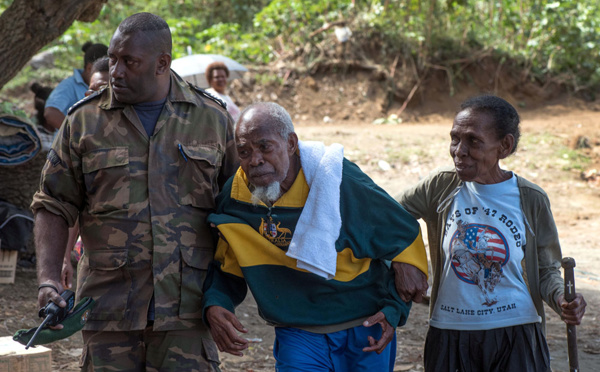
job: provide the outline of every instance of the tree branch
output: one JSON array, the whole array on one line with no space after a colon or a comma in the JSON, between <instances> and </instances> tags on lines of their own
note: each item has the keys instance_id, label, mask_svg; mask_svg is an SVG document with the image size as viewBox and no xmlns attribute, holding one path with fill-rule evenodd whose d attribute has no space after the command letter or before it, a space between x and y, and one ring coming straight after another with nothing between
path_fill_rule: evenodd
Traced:
<instances>
[{"instance_id":1,"label":"tree branch","mask_svg":"<svg viewBox=\"0 0 600 372\"><path fill-rule=\"evenodd\" d=\"M0 16L0 35L5 36L0 44L0 72L0 89L17 74L40 49L64 33L75 20L92 21L97 18L103 5L108 1L106 0L14 0L10 7L5 10Z\"/></svg>"}]
</instances>

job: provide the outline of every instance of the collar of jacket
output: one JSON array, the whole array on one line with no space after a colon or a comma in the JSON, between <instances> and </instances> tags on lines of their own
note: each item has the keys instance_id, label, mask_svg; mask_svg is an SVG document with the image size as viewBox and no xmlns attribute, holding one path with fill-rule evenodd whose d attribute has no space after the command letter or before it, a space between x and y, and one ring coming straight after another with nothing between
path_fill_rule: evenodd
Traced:
<instances>
[{"instance_id":1,"label":"collar of jacket","mask_svg":"<svg viewBox=\"0 0 600 372\"><path fill-rule=\"evenodd\" d=\"M302 208L303 207L308 196L309 188L302 169L300 169L295 181L288 191L279 198L273 205L273 207ZM232 182L231 192L230 197L235 200L245 203L252 204L252 194L248 186L249 185L247 177L244 171L239 167ZM267 208L266 204L259 202L258 205Z\"/></svg>"},{"instance_id":2,"label":"collar of jacket","mask_svg":"<svg viewBox=\"0 0 600 372\"><path fill-rule=\"evenodd\" d=\"M185 102L199 106L201 102L196 93L189 89L187 83L180 77L171 70L170 77L170 89L167 97L167 101L174 102ZM117 101L112 92L112 87L108 86L107 93L101 97L101 101L99 105L102 109L107 110L118 108L124 108L127 104Z\"/></svg>"}]
</instances>

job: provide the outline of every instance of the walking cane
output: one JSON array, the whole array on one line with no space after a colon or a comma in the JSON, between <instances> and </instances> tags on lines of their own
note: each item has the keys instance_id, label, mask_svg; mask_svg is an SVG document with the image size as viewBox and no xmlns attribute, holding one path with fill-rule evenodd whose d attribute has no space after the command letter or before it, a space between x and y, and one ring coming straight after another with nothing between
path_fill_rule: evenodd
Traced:
<instances>
[{"instance_id":1,"label":"walking cane","mask_svg":"<svg viewBox=\"0 0 600 372\"><path fill-rule=\"evenodd\" d=\"M564 297L567 302L573 301L576 297L576 293L574 275L575 260L569 256L562 259L562 266L564 270ZM568 354L570 370L572 372L579 372L577 345L576 326L567 324L567 332Z\"/></svg>"}]
</instances>

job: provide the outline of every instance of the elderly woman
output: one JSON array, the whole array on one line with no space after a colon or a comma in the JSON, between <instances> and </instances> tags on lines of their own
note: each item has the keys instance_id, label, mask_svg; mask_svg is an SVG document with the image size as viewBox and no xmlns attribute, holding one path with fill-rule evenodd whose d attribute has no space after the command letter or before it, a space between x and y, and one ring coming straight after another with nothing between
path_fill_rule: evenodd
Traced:
<instances>
[{"instance_id":1,"label":"elderly woman","mask_svg":"<svg viewBox=\"0 0 600 372\"><path fill-rule=\"evenodd\" d=\"M450 153L456 167L436 171L400 197L400 202L415 218L421 218L427 223L433 278L430 308L430 325L425 344L424 361L425 371L550 371L550 358L545 336L544 300L568 324L580 324L587 303L580 294L569 304L564 298L563 282L560 272L561 250L548 196L541 188L512 172L501 168L498 162L515 152L520 137L518 113L508 102L495 96L485 95L465 100L456 116L450 134Z\"/></svg>"},{"instance_id":2,"label":"elderly woman","mask_svg":"<svg viewBox=\"0 0 600 372\"><path fill-rule=\"evenodd\" d=\"M229 71L226 65L221 62L214 62L207 66L205 73L206 79L210 87L206 91L224 101L227 106L227 110L236 123L240 115L240 110L230 97L226 94L227 82L229 75Z\"/></svg>"}]
</instances>

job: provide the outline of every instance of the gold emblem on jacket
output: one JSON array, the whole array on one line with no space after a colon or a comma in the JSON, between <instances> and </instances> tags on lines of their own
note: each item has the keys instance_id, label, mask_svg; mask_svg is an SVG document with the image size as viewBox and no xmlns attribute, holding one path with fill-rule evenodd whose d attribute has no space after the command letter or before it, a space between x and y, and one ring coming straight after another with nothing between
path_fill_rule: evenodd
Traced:
<instances>
[{"instance_id":1,"label":"gold emblem on jacket","mask_svg":"<svg viewBox=\"0 0 600 372\"><path fill-rule=\"evenodd\" d=\"M290 229L284 227L280 227L281 223L280 221L276 223L270 217L266 220L261 217L261 223L259 228L259 232L273 244L281 248L287 247L290 243L292 238L292 233Z\"/></svg>"}]
</instances>

